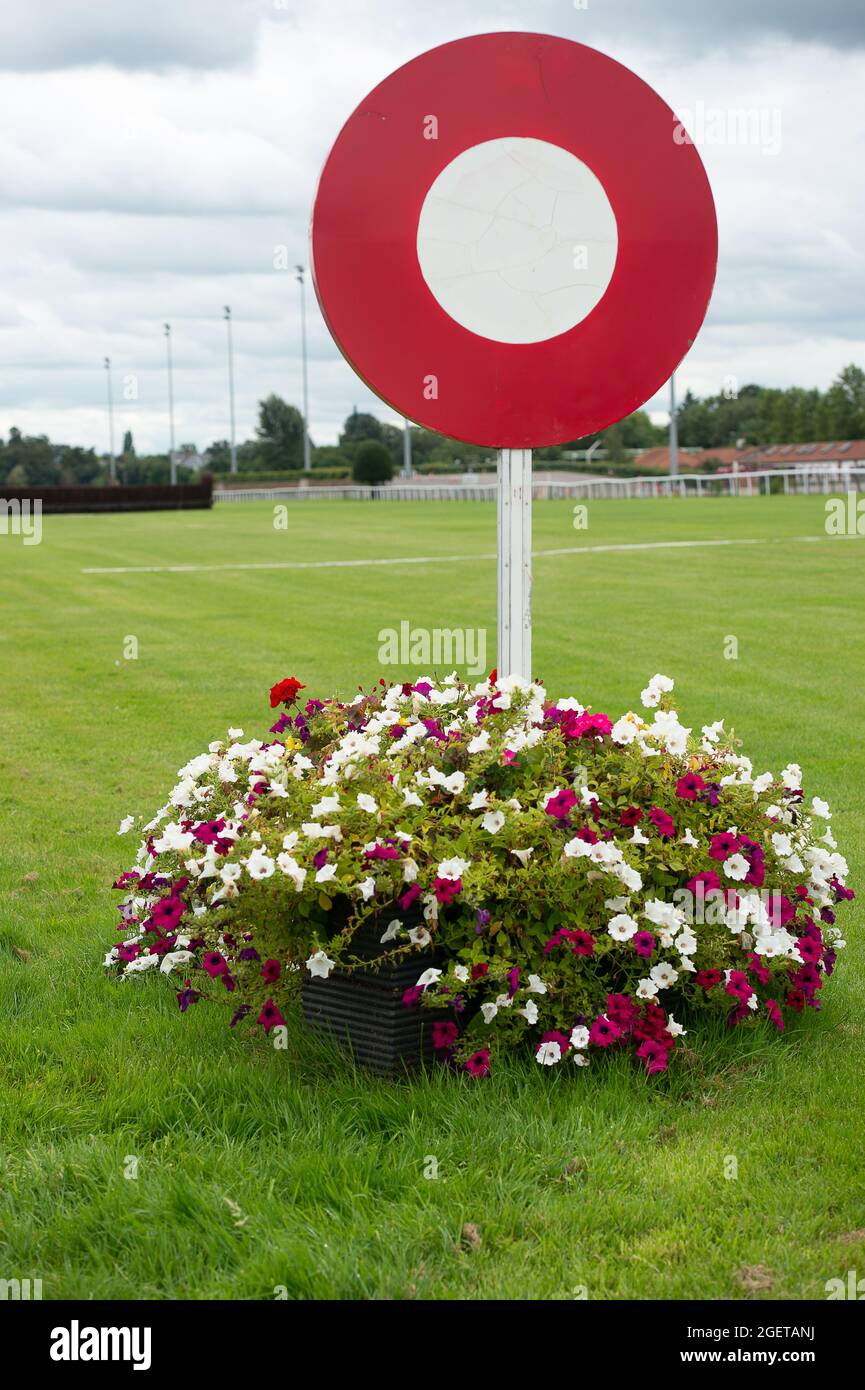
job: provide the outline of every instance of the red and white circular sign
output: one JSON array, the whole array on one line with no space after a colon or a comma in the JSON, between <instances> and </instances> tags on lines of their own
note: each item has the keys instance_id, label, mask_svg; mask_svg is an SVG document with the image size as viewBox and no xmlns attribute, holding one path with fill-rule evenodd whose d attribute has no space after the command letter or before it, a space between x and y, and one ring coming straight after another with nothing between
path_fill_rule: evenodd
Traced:
<instances>
[{"instance_id":1,"label":"red and white circular sign","mask_svg":"<svg viewBox=\"0 0 865 1390\"><path fill-rule=\"evenodd\" d=\"M628 69L593 49L564 39L528 33L490 33L445 44L407 63L375 88L344 125L325 163L315 198L311 231L311 265L320 306L336 342L357 373L397 412L443 434L486 447L536 447L570 441L612 424L640 406L664 384L696 338L711 295L717 256L717 226L710 187L697 149L674 138L678 122L669 107Z\"/></svg>"}]
</instances>

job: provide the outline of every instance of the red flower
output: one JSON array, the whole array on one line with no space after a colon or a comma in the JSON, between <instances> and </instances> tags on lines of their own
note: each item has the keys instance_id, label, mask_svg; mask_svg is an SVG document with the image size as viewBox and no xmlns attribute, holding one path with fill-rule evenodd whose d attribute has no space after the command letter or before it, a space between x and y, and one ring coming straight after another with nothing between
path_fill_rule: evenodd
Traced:
<instances>
[{"instance_id":1,"label":"red flower","mask_svg":"<svg viewBox=\"0 0 865 1390\"><path fill-rule=\"evenodd\" d=\"M461 879L445 879L437 876L433 885L436 898L439 903L446 905L451 904L462 891L462 884Z\"/></svg>"},{"instance_id":2,"label":"red flower","mask_svg":"<svg viewBox=\"0 0 865 1390\"><path fill-rule=\"evenodd\" d=\"M768 999L765 1006L768 1014L779 1030L783 1031L785 1026L781 1010L777 1002L773 999Z\"/></svg>"},{"instance_id":3,"label":"red flower","mask_svg":"<svg viewBox=\"0 0 865 1390\"><path fill-rule=\"evenodd\" d=\"M686 887L690 893L696 897L704 896L707 892L720 890L721 885L720 878L716 870L707 870L697 874L687 881Z\"/></svg>"},{"instance_id":4,"label":"red flower","mask_svg":"<svg viewBox=\"0 0 865 1390\"><path fill-rule=\"evenodd\" d=\"M560 790L554 795L547 798L544 808L546 814L557 819L565 819L577 801L576 793L570 788L565 788Z\"/></svg>"},{"instance_id":5,"label":"red flower","mask_svg":"<svg viewBox=\"0 0 865 1390\"><path fill-rule=\"evenodd\" d=\"M678 780L676 788L676 794L680 799L695 800L699 792L705 789L706 785L703 779L697 774L693 772L689 772Z\"/></svg>"},{"instance_id":6,"label":"red flower","mask_svg":"<svg viewBox=\"0 0 865 1390\"><path fill-rule=\"evenodd\" d=\"M264 964L260 972L265 981L269 983L275 982L279 978L281 971L281 967L280 962L275 959L268 959Z\"/></svg>"},{"instance_id":7,"label":"red flower","mask_svg":"<svg viewBox=\"0 0 865 1390\"><path fill-rule=\"evenodd\" d=\"M267 1035L274 1026L285 1026L285 1020L278 1007L274 1004L272 1000L268 999L265 1003L257 1020L264 1028Z\"/></svg>"},{"instance_id":8,"label":"red flower","mask_svg":"<svg viewBox=\"0 0 865 1390\"><path fill-rule=\"evenodd\" d=\"M435 1021L432 1026L432 1036L433 1044L436 1049L443 1049L451 1047L455 1042L459 1034L457 1023L450 1021Z\"/></svg>"},{"instance_id":9,"label":"red flower","mask_svg":"<svg viewBox=\"0 0 865 1390\"><path fill-rule=\"evenodd\" d=\"M643 818L644 812L639 808L635 806L629 806L621 811L620 816L620 825L627 827L631 827L637 825Z\"/></svg>"},{"instance_id":10,"label":"red flower","mask_svg":"<svg viewBox=\"0 0 865 1390\"><path fill-rule=\"evenodd\" d=\"M646 1070L648 1075L653 1075L666 1070L668 1063L668 1051L660 1042L648 1039L641 1043L640 1047L636 1051L636 1056L645 1062Z\"/></svg>"},{"instance_id":11,"label":"red flower","mask_svg":"<svg viewBox=\"0 0 865 1390\"><path fill-rule=\"evenodd\" d=\"M490 1053L489 1049L480 1049L467 1059L465 1067L473 1077L480 1078L485 1076L490 1072L491 1068Z\"/></svg>"},{"instance_id":12,"label":"red flower","mask_svg":"<svg viewBox=\"0 0 865 1390\"><path fill-rule=\"evenodd\" d=\"M304 684L293 677L284 679L270 689L270 704L273 709L281 703L290 704L296 699L299 690L306 688Z\"/></svg>"},{"instance_id":13,"label":"red flower","mask_svg":"<svg viewBox=\"0 0 865 1390\"><path fill-rule=\"evenodd\" d=\"M609 1046L620 1039L623 1035L623 1030L618 1024L608 1017L600 1016L592 1024L589 1031L589 1040L592 1044L603 1047Z\"/></svg>"},{"instance_id":14,"label":"red flower","mask_svg":"<svg viewBox=\"0 0 865 1390\"><path fill-rule=\"evenodd\" d=\"M707 991L716 987L722 981L722 971L715 969L704 969L697 972L694 977L695 984Z\"/></svg>"},{"instance_id":15,"label":"red flower","mask_svg":"<svg viewBox=\"0 0 865 1390\"><path fill-rule=\"evenodd\" d=\"M485 977L488 973L489 967L485 961L471 966L471 979L474 982L481 978Z\"/></svg>"},{"instance_id":16,"label":"red flower","mask_svg":"<svg viewBox=\"0 0 865 1390\"><path fill-rule=\"evenodd\" d=\"M675 832L675 824L671 816L658 807L654 805L649 812L649 818L652 823L661 837L671 837Z\"/></svg>"},{"instance_id":17,"label":"red flower","mask_svg":"<svg viewBox=\"0 0 865 1390\"><path fill-rule=\"evenodd\" d=\"M633 999L626 995L616 994L608 994L607 1002L606 1017L624 1029L629 1029L638 1015L639 1010Z\"/></svg>"},{"instance_id":18,"label":"red flower","mask_svg":"<svg viewBox=\"0 0 865 1390\"><path fill-rule=\"evenodd\" d=\"M742 847L738 838L727 831L713 835L709 850L709 856L717 861L722 862L738 851Z\"/></svg>"},{"instance_id":19,"label":"red flower","mask_svg":"<svg viewBox=\"0 0 865 1390\"><path fill-rule=\"evenodd\" d=\"M227 973L228 969L228 964L222 955L218 952L214 951L205 956L202 961L202 965L205 971L209 974L211 978L216 978Z\"/></svg>"}]
</instances>

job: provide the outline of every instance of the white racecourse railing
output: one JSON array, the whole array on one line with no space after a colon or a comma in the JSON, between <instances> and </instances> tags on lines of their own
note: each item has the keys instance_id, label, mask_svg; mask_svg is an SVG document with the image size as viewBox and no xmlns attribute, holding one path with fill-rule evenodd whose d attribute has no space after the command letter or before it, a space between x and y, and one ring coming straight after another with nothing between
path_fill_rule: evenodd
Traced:
<instances>
[{"instance_id":1,"label":"white racecourse railing","mask_svg":"<svg viewBox=\"0 0 865 1390\"><path fill-rule=\"evenodd\" d=\"M684 474L677 476L645 476L630 478L602 478L557 482L532 482L532 493L535 500L668 497L739 496L829 493L865 490L865 467L856 466L774 469L734 474ZM335 500L394 502L405 501L495 501L497 494L497 483L464 484L392 484L378 488L366 486L325 487L280 487L214 490L214 501L221 502Z\"/></svg>"}]
</instances>

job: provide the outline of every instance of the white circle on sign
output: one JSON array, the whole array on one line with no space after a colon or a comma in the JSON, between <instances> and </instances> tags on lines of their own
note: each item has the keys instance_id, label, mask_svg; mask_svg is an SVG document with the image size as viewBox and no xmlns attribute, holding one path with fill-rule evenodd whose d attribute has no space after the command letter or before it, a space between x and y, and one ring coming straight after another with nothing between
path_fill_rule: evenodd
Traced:
<instances>
[{"instance_id":1,"label":"white circle on sign","mask_svg":"<svg viewBox=\"0 0 865 1390\"><path fill-rule=\"evenodd\" d=\"M424 280L440 306L461 326L489 340L511 343L536 343L563 334L587 317L603 297L613 275L618 247L617 222L604 187L589 167L568 150L544 140L511 136L483 142L461 152L441 171L428 190L421 209L417 234L417 254Z\"/></svg>"}]
</instances>

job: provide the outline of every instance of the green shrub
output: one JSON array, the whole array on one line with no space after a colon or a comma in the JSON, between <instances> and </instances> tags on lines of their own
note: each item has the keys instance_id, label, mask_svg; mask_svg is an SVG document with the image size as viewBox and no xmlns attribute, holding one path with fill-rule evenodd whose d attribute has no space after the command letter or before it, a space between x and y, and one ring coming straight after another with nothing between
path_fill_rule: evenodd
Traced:
<instances>
[{"instance_id":1,"label":"green shrub","mask_svg":"<svg viewBox=\"0 0 865 1390\"><path fill-rule=\"evenodd\" d=\"M358 446L353 460L352 475L357 483L374 485L389 481L393 475L393 461L390 453L386 446L376 440L365 440Z\"/></svg>"}]
</instances>

